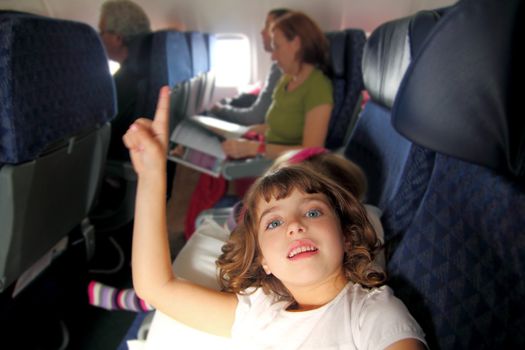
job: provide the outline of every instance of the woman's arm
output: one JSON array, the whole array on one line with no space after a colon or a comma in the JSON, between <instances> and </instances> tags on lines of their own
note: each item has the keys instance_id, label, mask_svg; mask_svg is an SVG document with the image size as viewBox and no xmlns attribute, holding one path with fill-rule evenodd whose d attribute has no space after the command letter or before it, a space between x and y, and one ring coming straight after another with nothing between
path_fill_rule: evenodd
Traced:
<instances>
[{"instance_id":1,"label":"woman's arm","mask_svg":"<svg viewBox=\"0 0 525 350\"><path fill-rule=\"evenodd\" d=\"M134 286L138 295L159 310L192 327L218 335L229 336L233 322L237 299L234 294L217 292L176 278L172 270L167 233L165 193L166 189L166 156L168 141L169 88L161 89L154 121L141 118L134 123L124 137L124 141L130 152L131 159L138 178L132 253L132 270Z\"/></svg>"},{"instance_id":2,"label":"woman's arm","mask_svg":"<svg viewBox=\"0 0 525 350\"><path fill-rule=\"evenodd\" d=\"M408 338L396 342L387 347L385 350L424 350L426 349L425 345L418 340L413 338Z\"/></svg>"},{"instance_id":3,"label":"woman's arm","mask_svg":"<svg viewBox=\"0 0 525 350\"><path fill-rule=\"evenodd\" d=\"M303 132L303 143L300 145L295 145L291 146L287 145L271 144L267 143L265 147L265 157L272 159L276 158L285 151L309 147L323 147L325 143L325 139L328 131L329 122L332 109L332 104L328 104L318 106L309 111L306 116ZM231 139L223 142L223 149L227 155L233 158L238 158L253 157L257 155L259 147L259 142L255 141L240 139Z\"/></svg>"}]
</instances>

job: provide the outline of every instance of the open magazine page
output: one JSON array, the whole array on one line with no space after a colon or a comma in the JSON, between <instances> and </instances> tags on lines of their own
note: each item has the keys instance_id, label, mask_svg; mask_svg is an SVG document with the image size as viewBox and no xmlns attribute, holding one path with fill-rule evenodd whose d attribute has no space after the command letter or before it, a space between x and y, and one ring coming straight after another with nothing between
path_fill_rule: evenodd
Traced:
<instances>
[{"instance_id":1,"label":"open magazine page","mask_svg":"<svg viewBox=\"0 0 525 350\"><path fill-rule=\"evenodd\" d=\"M220 176L226 157L221 146L221 138L217 135L198 124L190 119L186 119L179 123L172 134L170 140L175 143L184 146L184 154L180 156L171 155L167 158L171 160L216 177Z\"/></svg>"},{"instance_id":2,"label":"open magazine page","mask_svg":"<svg viewBox=\"0 0 525 350\"><path fill-rule=\"evenodd\" d=\"M249 131L249 127L238 124L226 121L213 117L207 116L197 115L189 118L190 120L194 121L205 128L219 135L224 138L240 138Z\"/></svg>"}]
</instances>

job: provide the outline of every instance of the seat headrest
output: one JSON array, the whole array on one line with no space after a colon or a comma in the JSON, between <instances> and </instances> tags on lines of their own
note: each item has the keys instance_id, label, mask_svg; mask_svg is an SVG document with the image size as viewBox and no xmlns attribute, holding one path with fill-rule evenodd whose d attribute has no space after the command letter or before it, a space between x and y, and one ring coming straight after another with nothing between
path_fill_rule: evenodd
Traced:
<instances>
[{"instance_id":1,"label":"seat headrest","mask_svg":"<svg viewBox=\"0 0 525 350\"><path fill-rule=\"evenodd\" d=\"M365 86L371 97L375 102L389 109L392 107L399 87L412 58L420 48L427 36L441 16L437 10L420 11L415 15L388 22L378 27L371 35L367 41L363 56L363 78Z\"/></svg>"},{"instance_id":2,"label":"seat headrest","mask_svg":"<svg viewBox=\"0 0 525 350\"><path fill-rule=\"evenodd\" d=\"M170 86L174 86L179 83L188 80L192 78L192 67L190 50L187 41L183 32L175 31L168 31L166 34L166 39L167 67Z\"/></svg>"},{"instance_id":3,"label":"seat headrest","mask_svg":"<svg viewBox=\"0 0 525 350\"><path fill-rule=\"evenodd\" d=\"M400 83L411 59L410 54L410 49L408 43L408 32L410 19L409 17L388 22L378 27L370 36L365 45L362 64L363 76L364 84L371 98L377 103L389 109L391 108Z\"/></svg>"},{"instance_id":4,"label":"seat headrest","mask_svg":"<svg viewBox=\"0 0 525 350\"><path fill-rule=\"evenodd\" d=\"M199 32L187 32L187 37L190 49L192 64L192 73L194 77L198 75L209 71L209 63L207 47L205 40L204 34Z\"/></svg>"},{"instance_id":5,"label":"seat headrest","mask_svg":"<svg viewBox=\"0 0 525 350\"><path fill-rule=\"evenodd\" d=\"M148 73L148 68L150 65L150 54L151 50L153 33L149 33L145 34L140 34L132 37L128 45L128 56L126 60L127 68L131 70L135 74L140 77L146 76L149 72Z\"/></svg>"},{"instance_id":6,"label":"seat headrest","mask_svg":"<svg viewBox=\"0 0 525 350\"><path fill-rule=\"evenodd\" d=\"M346 48L345 50L346 42L346 33L343 31L336 31L332 32L325 33L329 43L330 57L330 61L332 70L333 78L344 78L345 68L346 54L345 56Z\"/></svg>"},{"instance_id":7,"label":"seat headrest","mask_svg":"<svg viewBox=\"0 0 525 350\"><path fill-rule=\"evenodd\" d=\"M88 25L71 21L53 19L24 13L6 12L0 12L0 70L2 78L0 84L0 163L15 164L34 159L50 145L65 138L102 124L112 119L116 111L115 91L103 47L97 33Z\"/></svg>"},{"instance_id":8,"label":"seat headrest","mask_svg":"<svg viewBox=\"0 0 525 350\"><path fill-rule=\"evenodd\" d=\"M524 80L523 68L517 66L525 61L524 56L518 48L523 42L524 1L515 0L465 0L460 2L449 11L435 28L411 66L401 87L393 110L392 121L398 131L414 142L436 151L495 169L505 170L516 176L523 176L525 172L525 122L522 117L523 108L518 101L519 84Z\"/></svg>"}]
</instances>

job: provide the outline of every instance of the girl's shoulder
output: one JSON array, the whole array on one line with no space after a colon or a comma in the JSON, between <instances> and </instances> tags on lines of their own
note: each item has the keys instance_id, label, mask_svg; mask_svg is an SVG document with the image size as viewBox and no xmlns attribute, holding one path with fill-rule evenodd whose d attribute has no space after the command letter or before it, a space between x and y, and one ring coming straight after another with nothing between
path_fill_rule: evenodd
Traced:
<instances>
[{"instance_id":1,"label":"girl's shoulder","mask_svg":"<svg viewBox=\"0 0 525 350\"><path fill-rule=\"evenodd\" d=\"M351 319L354 319L352 329L357 339L375 339L379 342L377 348L383 348L398 340L406 338L415 338L425 343L424 334L417 322L411 315L402 301L395 296L391 288L385 285L377 288L368 289L354 283L349 294L351 306Z\"/></svg>"}]
</instances>

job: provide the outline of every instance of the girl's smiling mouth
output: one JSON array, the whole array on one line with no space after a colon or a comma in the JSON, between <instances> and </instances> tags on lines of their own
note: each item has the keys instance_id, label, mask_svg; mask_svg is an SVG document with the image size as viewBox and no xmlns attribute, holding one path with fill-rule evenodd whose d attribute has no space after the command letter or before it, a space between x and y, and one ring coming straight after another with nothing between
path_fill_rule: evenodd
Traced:
<instances>
[{"instance_id":1,"label":"girl's smiling mouth","mask_svg":"<svg viewBox=\"0 0 525 350\"><path fill-rule=\"evenodd\" d=\"M291 247L288 252L287 257L288 259L293 260L309 257L316 254L320 250L312 243L314 242L300 240L302 241L296 241Z\"/></svg>"}]
</instances>

